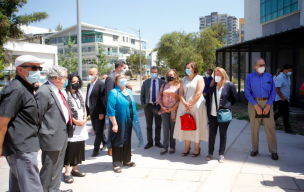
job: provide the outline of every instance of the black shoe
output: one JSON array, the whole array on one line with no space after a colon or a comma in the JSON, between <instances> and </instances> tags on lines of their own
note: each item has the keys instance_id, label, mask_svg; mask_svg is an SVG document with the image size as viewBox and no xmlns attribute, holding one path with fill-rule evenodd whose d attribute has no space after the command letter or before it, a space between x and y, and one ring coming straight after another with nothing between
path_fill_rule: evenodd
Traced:
<instances>
[{"instance_id":1,"label":"black shoe","mask_svg":"<svg viewBox=\"0 0 304 192\"><path fill-rule=\"evenodd\" d=\"M169 152L170 154L174 154L175 153L175 149L172 150L172 148Z\"/></svg>"},{"instance_id":2,"label":"black shoe","mask_svg":"<svg viewBox=\"0 0 304 192\"><path fill-rule=\"evenodd\" d=\"M150 143L147 143L145 147L144 148L144 149L148 149L154 145Z\"/></svg>"},{"instance_id":3,"label":"black shoe","mask_svg":"<svg viewBox=\"0 0 304 192\"><path fill-rule=\"evenodd\" d=\"M161 151L160 154L161 155L163 155L167 153L168 151L169 150L165 149Z\"/></svg>"},{"instance_id":4,"label":"black shoe","mask_svg":"<svg viewBox=\"0 0 304 192\"><path fill-rule=\"evenodd\" d=\"M250 155L253 157L254 157L259 153L258 150L257 151L253 152L255 151L251 151Z\"/></svg>"},{"instance_id":5,"label":"black shoe","mask_svg":"<svg viewBox=\"0 0 304 192\"><path fill-rule=\"evenodd\" d=\"M278 160L279 158L277 153L272 153L272 159L274 160Z\"/></svg>"},{"instance_id":6,"label":"black shoe","mask_svg":"<svg viewBox=\"0 0 304 192\"><path fill-rule=\"evenodd\" d=\"M160 142L156 142L158 143L155 143L155 147L156 146L160 148L163 148L163 146Z\"/></svg>"},{"instance_id":7,"label":"black shoe","mask_svg":"<svg viewBox=\"0 0 304 192\"><path fill-rule=\"evenodd\" d=\"M93 151L93 155L92 153L91 157L95 157L99 155L99 151Z\"/></svg>"},{"instance_id":8,"label":"black shoe","mask_svg":"<svg viewBox=\"0 0 304 192\"><path fill-rule=\"evenodd\" d=\"M105 151L107 148L106 144L105 143L101 149L101 151Z\"/></svg>"},{"instance_id":9,"label":"black shoe","mask_svg":"<svg viewBox=\"0 0 304 192\"><path fill-rule=\"evenodd\" d=\"M292 134L292 135L296 135L296 131L295 133L290 127L289 129L285 130L285 133Z\"/></svg>"},{"instance_id":10,"label":"black shoe","mask_svg":"<svg viewBox=\"0 0 304 192\"><path fill-rule=\"evenodd\" d=\"M71 189L67 189L69 190L60 190L60 192L73 192L73 190Z\"/></svg>"}]
</instances>

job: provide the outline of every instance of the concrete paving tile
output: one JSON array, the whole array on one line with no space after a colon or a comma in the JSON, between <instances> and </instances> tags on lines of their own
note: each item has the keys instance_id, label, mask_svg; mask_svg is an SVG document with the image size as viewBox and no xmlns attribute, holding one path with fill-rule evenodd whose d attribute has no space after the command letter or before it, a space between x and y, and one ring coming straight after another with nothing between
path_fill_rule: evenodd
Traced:
<instances>
[{"instance_id":1,"label":"concrete paving tile","mask_svg":"<svg viewBox=\"0 0 304 192\"><path fill-rule=\"evenodd\" d=\"M171 180L176 172L176 170L172 169L152 169L150 173L149 173L147 178L150 179L169 180Z\"/></svg>"},{"instance_id":2,"label":"concrete paving tile","mask_svg":"<svg viewBox=\"0 0 304 192\"><path fill-rule=\"evenodd\" d=\"M298 188L295 182L292 177L282 176L281 176L263 175L265 185L273 187L273 186L277 186L283 189L298 189Z\"/></svg>"},{"instance_id":3,"label":"concrete paving tile","mask_svg":"<svg viewBox=\"0 0 304 192\"><path fill-rule=\"evenodd\" d=\"M201 176L203 171L198 171L182 170L177 170L173 178L172 179L172 180L177 181L191 181L196 182L200 181Z\"/></svg>"},{"instance_id":4,"label":"concrete paving tile","mask_svg":"<svg viewBox=\"0 0 304 192\"><path fill-rule=\"evenodd\" d=\"M232 192L297 192L294 190L290 190L282 189L278 187L260 187L250 186L238 185L234 185L233 190L232 188Z\"/></svg>"},{"instance_id":5,"label":"concrete paving tile","mask_svg":"<svg viewBox=\"0 0 304 192\"><path fill-rule=\"evenodd\" d=\"M240 185L253 186L260 187L264 186L264 182L263 177L262 175L252 174L240 174L239 173L238 178L236 182L236 185Z\"/></svg>"},{"instance_id":6,"label":"concrete paving tile","mask_svg":"<svg viewBox=\"0 0 304 192\"><path fill-rule=\"evenodd\" d=\"M98 174L98 173L103 171L108 166L93 165L86 165L84 166L79 166L79 170L88 174Z\"/></svg>"},{"instance_id":7,"label":"concrete paving tile","mask_svg":"<svg viewBox=\"0 0 304 192\"><path fill-rule=\"evenodd\" d=\"M136 177L137 178L147 178L149 173L150 173L152 169L150 168L143 168L131 167L133 168L129 168L125 170L123 170L123 173L121 177L125 177L132 178Z\"/></svg>"},{"instance_id":8,"label":"concrete paving tile","mask_svg":"<svg viewBox=\"0 0 304 192\"><path fill-rule=\"evenodd\" d=\"M200 182L204 181L208 176L209 175L211 171L203 171L200 178Z\"/></svg>"},{"instance_id":9,"label":"concrete paving tile","mask_svg":"<svg viewBox=\"0 0 304 192\"><path fill-rule=\"evenodd\" d=\"M299 177L295 178L294 179L294 180L299 188L300 190L304 190L304 177L301 178Z\"/></svg>"},{"instance_id":10,"label":"concrete paving tile","mask_svg":"<svg viewBox=\"0 0 304 192\"><path fill-rule=\"evenodd\" d=\"M159 180L146 179L144 185L144 189L143 187L142 192L150 192L161 191L159 192L165 191L184 192L192 192L196 191L197 187L199 186L199 182L198 182L177 181Z\"/></svg>"},{"instance_id":11,"label":"concrete paving tile","mask_svg":"<svg viewBox=\"0 0 304 192\"><path fill-rule=\"evenodd\" d=\"M241 173L253 174L257 174L274 175L280 176L283 174L279 173L281 172L275 171L268 166L264 164L260 164L256 162L255 163L252 159L248 159L244 165L242 169ZM256 157L257 159L259 158L257 157Z\"/></svg>"}]
</instances>

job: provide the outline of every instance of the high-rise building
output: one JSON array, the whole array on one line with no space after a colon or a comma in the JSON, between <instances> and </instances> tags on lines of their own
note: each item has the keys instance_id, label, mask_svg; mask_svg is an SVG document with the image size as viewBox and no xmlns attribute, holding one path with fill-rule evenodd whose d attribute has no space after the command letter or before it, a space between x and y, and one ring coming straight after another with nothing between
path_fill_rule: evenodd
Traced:
<instances>
[{"instance_id":1,"label":"high-rise building","mask_svg":"<svg viewBox=\"0 0 304 192\"><path fill-rule=\"evenodd\" d=\"M238 20L235 16L231 16L227 14L218 14L218 12L212 12L211 15L199 17L200 24L200 28L199 26L200 32L204 31L205 28L209 28L213 25L221 22L225 24L227 24L229 34L228 32L228 34L225 40L227 45L230 45L235 43L235 36L238 35Z\"/></svg>"},{"instance_id":2,"label":"high-rise building","mask_svg":"<svg viewBox=\"0 0 304 192\"><path fill-rule=\"evenodd\" d=\"M244 37L245 31L244 22L244 18L240 18L239 21L239 42L244 42L245 41Z\"/></svg>"}]
</instances>

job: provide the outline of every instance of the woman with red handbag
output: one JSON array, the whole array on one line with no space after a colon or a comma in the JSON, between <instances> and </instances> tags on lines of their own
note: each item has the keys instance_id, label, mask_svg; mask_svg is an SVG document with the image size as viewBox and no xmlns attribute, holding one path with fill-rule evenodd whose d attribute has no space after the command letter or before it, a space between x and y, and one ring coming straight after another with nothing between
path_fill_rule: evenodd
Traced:
<instances>
[{"instance_id":1,"label":"woman with red handbag","mask_svg":"<svg viewBox=\"0 0 304 192\"><path fill-rule=\"evenodd\" d=\"M185 148L181 156L186 156L189 154L190 150L191 141L195 142L194 153L193 151L192 157L197 157L200 153L200 140L208 141L208 134L207 115L204 96L202 94L205 85L204 80L202 76L198 75L198 68L195 62L191 62L186 64L186 72L187 76L184 77L181 82L179 94L180 98L180 102L177 113L177 117L175 126L174 131L174 138L180 141L185 141Z\"/></svg>"},{"instance_id":2,"label":"woman with red handbag","mask_svg":"<svg viewBox=\"0 0 304 192\"><path fill-rule=\"evenodd\" d=\"M172 69L170 69L166 74L166 83L162 85L157 101L157 102L161 107L159 114L161 114L163 126L163 150L159 154L163 155L168 152L169 142L170 144L170 154L173 154L175 151L175 140L173 137L174 127L175 125L177 109L179 104L179 87L180 89L179 77L176 71Z\"/></svg>"}]
</instances>

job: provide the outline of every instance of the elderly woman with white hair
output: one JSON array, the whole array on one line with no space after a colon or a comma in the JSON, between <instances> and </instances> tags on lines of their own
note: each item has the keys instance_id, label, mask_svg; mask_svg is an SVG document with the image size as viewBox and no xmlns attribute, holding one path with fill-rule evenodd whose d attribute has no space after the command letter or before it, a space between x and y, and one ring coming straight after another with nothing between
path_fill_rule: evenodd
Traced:
<instances>
[{"instance_id":1,"label":"elderly woman with white hair","mask_svg":"<svg viewBox=\"0 0 304 192\"><path fill-rule=\"evenodd\" d=\"M65 153L67 146L67 138L73 137L73 128L71 111L61 89L67 86L68 82L67 69L60 66L55 66L48 70L47 77L48 81L40 87L40 89L36 92L35 97L38 107L40 129L39 134L40 147L42 151L41 157L42 161L42 167L40 171L40 175L41 183L43 187L43 191L60 191L61 175L64 162ZM73 190L65 190L69 192Z\"/></svg>"}]
</instances>

